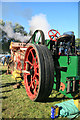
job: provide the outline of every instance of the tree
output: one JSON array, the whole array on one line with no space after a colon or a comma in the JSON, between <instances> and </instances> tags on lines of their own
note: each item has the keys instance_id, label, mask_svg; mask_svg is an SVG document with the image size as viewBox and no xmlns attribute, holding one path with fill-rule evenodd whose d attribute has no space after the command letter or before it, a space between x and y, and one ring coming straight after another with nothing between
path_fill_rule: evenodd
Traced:
<instances>
[{"instance_id":1,"label":"tree","mask_svg":"<svg viewBox=\"0 0 80 120\"><path fill-rule=\"evenodd\" d=\"M5 23L3 20L0 20L0 41L2 45L2 50L5 52L5 51L8 51L9 52L10 50L9 50L10 42L13 41L13 40L16 41L14 37L15 36L15 33L19 33L18 35L21 34L22 36L26 36L28 35L27 32L24 30L24 27L22 25L20 25L17 23L13 26L11 22L7 22ZM16 40L19 41L19 40ZM11 28L9 29L9 28ZM17 35L17 34L16 35Z\"/></svg>"},{"instance_id":2,"label":"tree","mask_svg":"<svg viewBox=\"0 0 80 120\"><path fill-rule=\"evenodd\" d=\"M3 28L2 30L1 27L4 27L5 26L5 22L2 20L0 20L0 24L1 26L0 27L0 51L1 53L4 52L7 47L7 43L5 46L5 43L7 39L7 34L4 30L3 32Z\"/></svg>"},{"instance_id":3,"label":"tree","mask_svg":"<svg viewBox=\"0 0 80 120\"><path fill-rule=\"evenodd\" d=\"M25 31L23 26L18 24L19 23L15 23L14 30L14 32L20 33L25 36L27 36L27 32Z\"/></svg>"},{"instance_id":4,"label":"tree","mask_svg":"<svg viewBox=\"0 0 80 120\"><path fill-rule=\"evenodd\" d=\"M5 23L1 18L0 23L0 25L4 26L5 24Z\"/></svg>"},{"instance_id":5,"label":"tree","mask_svg":"<svg viewBox=\"0 0 80 120\"><path fill-rule=\"evenodd\" d=\"M80 38L77 38L75 42L76 47L79 49L80 49Z\"/></svg>"},{"instance_id":6,"label":"tree","mask_svg":"<svg viewBox=\"0 0 80 120\"><path fill-rule=\"evenodd\" d=\"M32 36L33 34L31 30L30 29L29 35Z\"/></svg>"},{"instance_id":7,"label":"tree","mask_svg":"<svg viewBox=\"0 0 80 120\"><path fill-rule=\"evenodd\" d=\"M0 26L0 41L4 42L6 40L6 36L7 34L4 30L3 32L3 28L2 30ZM2 27L5 26L5 22L2 20L0 20L0 24Z\"/></svg>"}]
</instances>

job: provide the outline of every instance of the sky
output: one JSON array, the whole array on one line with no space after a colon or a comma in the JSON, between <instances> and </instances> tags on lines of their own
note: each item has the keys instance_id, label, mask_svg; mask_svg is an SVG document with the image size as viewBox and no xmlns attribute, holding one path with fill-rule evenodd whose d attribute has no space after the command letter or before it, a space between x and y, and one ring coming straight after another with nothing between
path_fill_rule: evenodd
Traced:
<instances>
[{"instance_id":1,"label":"sky","mask_svg":"<svg viewBox=\"0 0 80 120\"><path fill-rule=\"evenodd\" d=\"M0 0L3 2L67 2L65 1L70 2L78 2L80 0L37 0L39 1L35 0Z\"/></svg>"},{"instance_id":2,"label":"sky","mask_svg":"<svg viewBox=\"0 0 80 120\"><path fill-rule=\"evenodd\" d=\"M22 25L28 33L30 31L29 20L31 20L33 16L41 14L44 14L45 15L48 22L50 26L50 29L55 29L59 31L61 35L65 32L70 31L74 31L74 33L77 39L78 37L78 0L76 0L72 2L63 2L64 1L62 0L62 2L58 2L58 1L60 1L61 0L56 0L57 2L52 2L49 1L49 2L46 0L46 2L36 2L37 1L35 0L35 2L31 2L32 1L34 0L30 0L30 2L26 2L25 1L27 0L23 0L24 2L23 2L20 0L19 1L21 2L18 2L18 0L16 0L16 3L15 0L11 0L14 2L10 2L10 0L1 0L0 7L1 5L0 10L2 14L2 16L0 13L0 19L2 18L5 22L7 21L11 21L12 23L13 24L18 23ZM2 6L2 10L1 8Z\"/></svg>"}]
</instances>

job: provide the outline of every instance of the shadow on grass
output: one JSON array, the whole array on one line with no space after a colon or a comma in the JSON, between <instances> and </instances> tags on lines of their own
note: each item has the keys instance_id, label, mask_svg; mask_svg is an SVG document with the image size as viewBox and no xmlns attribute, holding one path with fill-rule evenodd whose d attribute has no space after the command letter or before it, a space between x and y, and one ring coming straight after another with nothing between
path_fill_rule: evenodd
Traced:
<instances>
[{"instance_id":1,"label":"shadow on grass","mask_svg":"<svg viewBox=\"0 0 80 120\"><path fill-rule=\"evenodd\" d=\"M16 84L16 82L12 82L14 83L6 83L6 84L1 86L2 88L5 87L11 86Z\"/></svg>"},{"instance_id":2,"label":"shadow on grass","mask_svg":"<svg viewBox=\"0 0 80 120\"><path fill-rule=\"evenodd\" d=\"M0 75L4 74L7 75L7 70L0 70ZM8 74L11 74L10 70Z\"/></svg>"},{"instance_id":3,"label":"shadow on grass","mask_svg":"<svg viewBox=\"0 0 80 120\"><path fill-rule=\"evenodd\" d=\"M2 109L2 113L3 112L7 109Z\"/></svg>"},{"instance_id":4,"label":"shadow on grass","mask_svg":"<svg viewBox=\"0 0 80 120\"><path fill-rule=\"evenodd\" d=\"M44 102L55 102L63 100L69 99L71 98L65 98L65 96L64 96L60 98L55 97L51 98L49 98Z\"/></svg>"},{"instance_id":5,"label":"shadow on grass","mask_svg":"<svg viewBox=\"0 0 80 120\"><path fill-rule=\"evenodd\" d=\"M0 93L11 92L13 90L8 90L6 91L1 91Z\"/></svg>"},{"instance_id":6,"label":"shadow on grass","mask_svg":"<svg viewBox=\"0 0 80 120\"><path fill-rule=\"evenodd\" d=\"M51 97L47 98L44 102L42 100L41 103L53 102L57 102L58 101L70 99L71 98L66 98L66 96L64 94L63 97L59 97L59 95L62 93L58 93L58 94L54 96L56 97Z\"/></svg>"},{"instance_id":7,"label":"shadow on grass","mask_svg":"<svg viewBox=\"0 0 80 120\"><path fill-rule=\"evenodd\" d=\"M5 99L9 97L6 96L2 96L4 97L0 97L0 99Z\"/></svg>"},{"instance_id":8,"label":"shadow on grass","mask_svg":"<svg viewBox=\"0 0 80 120\"><path fill-rule=\"evenodd\" d=\"M0 75L5 74L7 71L8 70L0 70Z\"/></svg>"}]
</instances>

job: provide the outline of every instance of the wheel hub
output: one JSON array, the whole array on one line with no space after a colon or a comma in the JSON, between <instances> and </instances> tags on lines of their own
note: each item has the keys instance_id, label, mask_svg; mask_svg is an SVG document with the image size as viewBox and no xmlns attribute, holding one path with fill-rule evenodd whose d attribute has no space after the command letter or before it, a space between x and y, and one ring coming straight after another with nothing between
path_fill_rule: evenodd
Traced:
<instances>
[{"instance_id":1,"label":"wheel hub","mask_svg":"<svg viewBox=\"0 0 80 120\"><path fill-rule=\"evenodd\" d=\"M34 73L34 66L32 66L30 70L30 75L32 75L33 77Z\"/></svg>"}]
</instances>

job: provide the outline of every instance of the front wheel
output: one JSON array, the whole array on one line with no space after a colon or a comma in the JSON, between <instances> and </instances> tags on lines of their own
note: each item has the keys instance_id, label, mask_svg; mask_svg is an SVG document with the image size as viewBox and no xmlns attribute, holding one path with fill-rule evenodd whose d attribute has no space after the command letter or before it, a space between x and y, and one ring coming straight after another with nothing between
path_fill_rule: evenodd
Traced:
<instances>
[{"instance_id":1,"label":"front wheel","mask_svg":"<svg viewBox=\"0 0 80 120\"><path fill-rule=\"evenodd\" d=\"M47 99L51 92L53 87L54 77L54 64L52 56L50 52L47 48L46 46L42 45L40 45L30 44L27 49L25 56L24 63L24 82L26 91L29 98L33 101L45 101Z\"/></svg>"}]
</instances>

